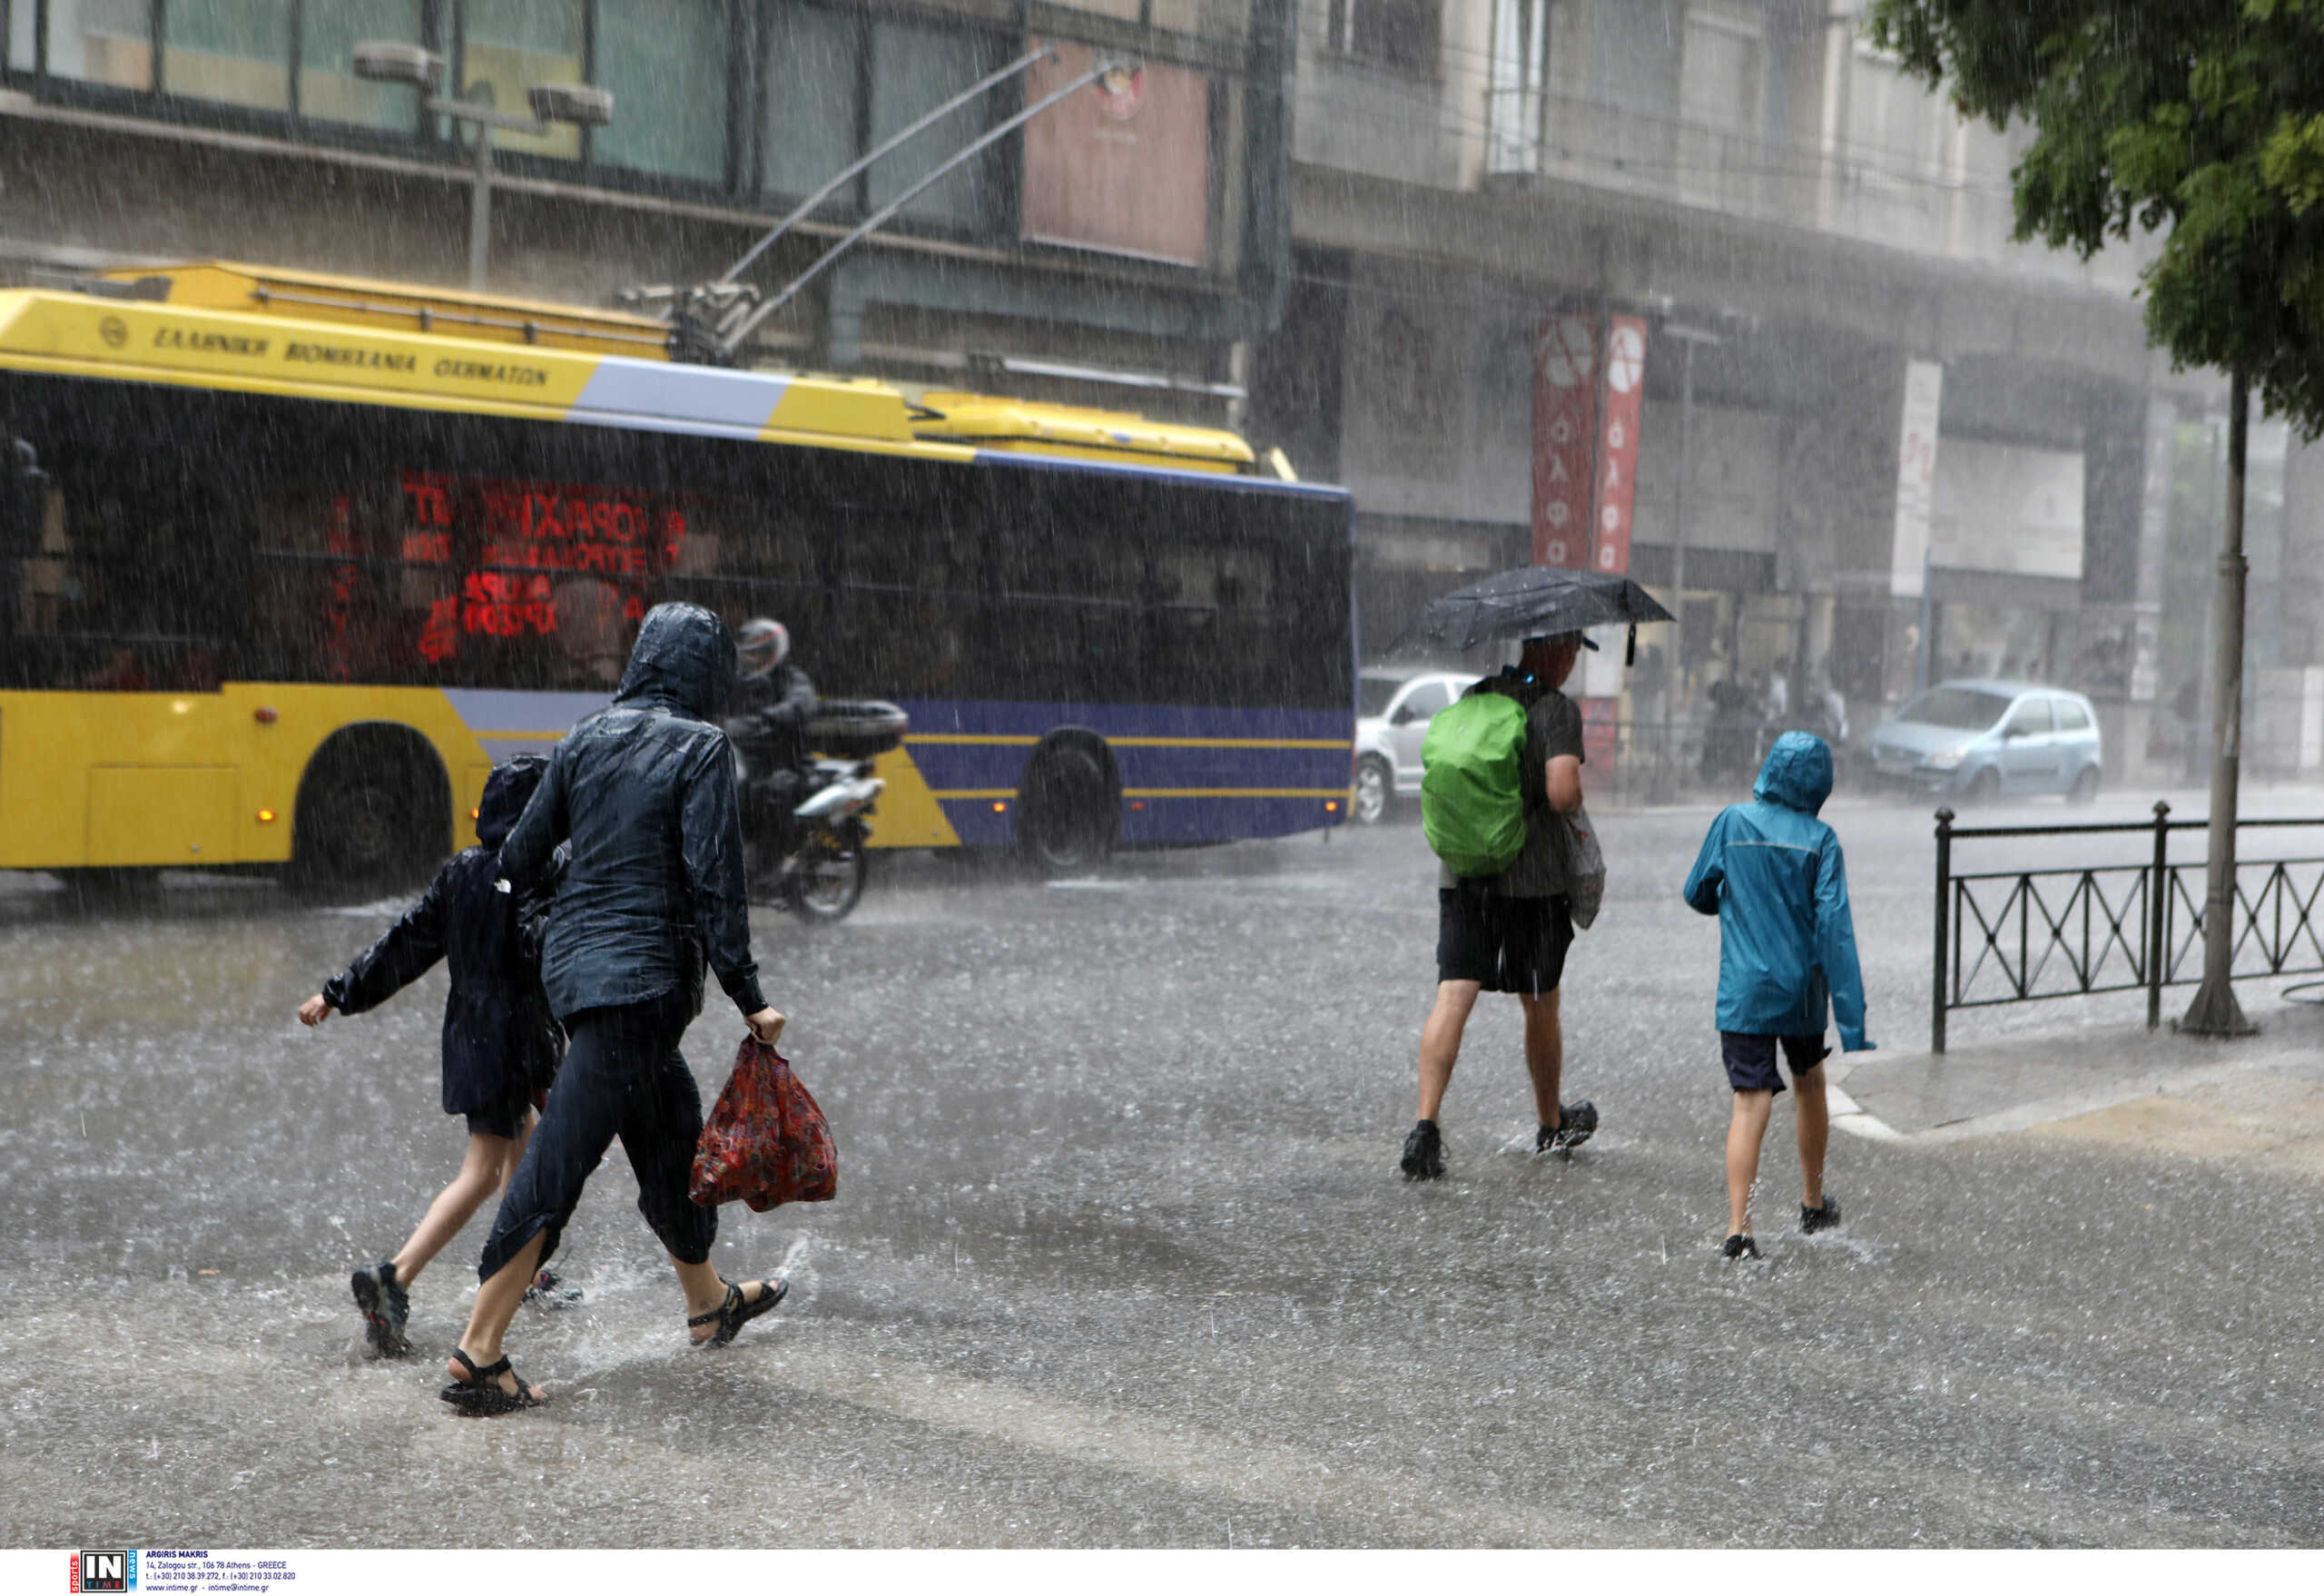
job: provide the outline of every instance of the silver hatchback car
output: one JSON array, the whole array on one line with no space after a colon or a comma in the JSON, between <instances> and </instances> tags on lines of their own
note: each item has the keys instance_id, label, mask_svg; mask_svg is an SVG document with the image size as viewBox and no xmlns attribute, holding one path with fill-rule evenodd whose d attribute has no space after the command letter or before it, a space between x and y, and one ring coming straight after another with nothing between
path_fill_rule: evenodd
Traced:
<instances>
[{"instance_id":1,"label":"silver hatchback car","mask_svg":"<svg viewBox=\"0 0 2324 1596\"><path fill-rule=\"evenodd\" d=\"M1377 824L1390 813L1400 797L1416 797L1420 792L1423 770L1420 749L1430 720L1477 680L1476 675L1433 668L1365 667L1361 673L1353 815L1362 824Z\"/></svg>"},{"instance_id":2,"label":"silver hatchback car","mask_svg":"<svg viewBox=\"0 0 2324 1596\"><path fill-rule=\"evenodd\" d=\"M2092 702L2078 693L2024 683L1974 679L1945 682L1921 693L1873 731L1869 744L1873 772L1885 783L1932 794L1957 794L1979 801L2036 793L2063 793L2073 802L2088 802L2098 793L2102 762L2102 736Z\"/></svg>"}]
</instances>

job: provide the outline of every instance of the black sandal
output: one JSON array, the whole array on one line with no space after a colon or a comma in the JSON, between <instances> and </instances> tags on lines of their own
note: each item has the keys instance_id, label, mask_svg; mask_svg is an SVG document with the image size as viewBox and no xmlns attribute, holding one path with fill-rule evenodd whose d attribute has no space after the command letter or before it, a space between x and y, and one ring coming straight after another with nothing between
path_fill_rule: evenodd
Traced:
<instances>
[{"instance_id":1,"label":"black sandal","mask_svg":"<svg viewBox=\"0 0 2324 1596\"><path fill-rule=\"evenodd\" d=\"M730 1344L744 1324L776 1306L787 1295L789 1283L778 1276L760 1283L763 1289L755 1300L744 1300L740 1286L722 1279L726 1287L726 1296L719 1307L686 1319L689 1329L714 1323L719 1327L712 1336L694 1342L696 1346L721 1346Z\"/></svg>"},{"instance_id":2,"label":"black sandal","mask_svg":"<svg viewBox=\"0 0 2324 1596\"><path fill-rule=\"evenodd\" d=\"M539 1391L517 1377L517 1391L513 1394L501 1390L496 1382L501 1374L514 1374L506 1355L488 1366L478 1367L464 1350L456 1346L451 1355L468 1370L467 1377L441 1387L439 1397L463 1413L475 1416L491 1416L541 1405L544 1400Z\"/></svg>"}]
</instances>

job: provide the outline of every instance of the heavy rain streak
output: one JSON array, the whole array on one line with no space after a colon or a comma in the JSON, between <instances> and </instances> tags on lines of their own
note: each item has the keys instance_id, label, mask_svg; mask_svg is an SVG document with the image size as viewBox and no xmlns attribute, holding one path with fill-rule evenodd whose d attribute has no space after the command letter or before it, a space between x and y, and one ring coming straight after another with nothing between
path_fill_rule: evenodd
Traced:
<instances>
[{"instance_id":1,"label":"heavy rain streak","mask_svg":"<svg viewBox=\"0 0 2324 1596\"><path fill-rule=\"evenodd\" d=\"M0 0L0 1544L41 1547L2311 1547L2323 1541L2324 455L2315 198L2324 184L2324 11L2299 5L1829 0L1075 0L1031 7L830 0Z\"/></svg>"}]
</instances>

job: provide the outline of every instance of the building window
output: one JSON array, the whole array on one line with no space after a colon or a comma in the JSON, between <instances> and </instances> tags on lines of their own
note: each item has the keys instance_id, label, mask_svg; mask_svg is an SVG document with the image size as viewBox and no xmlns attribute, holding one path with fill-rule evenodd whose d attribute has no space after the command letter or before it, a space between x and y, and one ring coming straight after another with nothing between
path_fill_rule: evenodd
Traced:
<instances>
[{"instance_id":1,"label":"building window","mask_svg":"<svg viewBox=\"0 0 2324 1596\"><path fill-rule=\"evenodd\" d=\"M1748 133L1758 126L1764 54L1762 25L1758 15L1737 6L1697 4L1688 6L1680 82L1681 118L1687 122Z\"/></svg>"},{"instance_id":2,"label":"building window","mask_svg":"<svg viewBox=\"0 0 2324 1596\"><path fill-rule=\"evenodd\" d=\"M1851 157L1866 171L1893 182L1939 173L1955 120L1943 101L1917 80L1907 78L1894 63L1862 44L1856 52L1848 88L1846 138Z\"/></svg>"},{"instance_id":3,"label":"building window","mask_svg":"<svg viewBox=\"0 0 2324 1596\"><path fill-rule=\"evenodd\" d=\"M874 145L1009 61L1008 43L996 34L877 18L872 23L872 88L869 136ZM980 233L1000 230L1009 207L1008 146L1005 141L989 147L934 183L904 209L902 215ZM1006 101L999 92L964 108L940 128L902 147L868 171L869 200L873 208L885 204L990 127Z\"/></svg>"},{"instance_id":4,"label":"building window","mask_svg":"<svg viewBox=\"0 0 2324 1596\"><path fill-rule=\"evenodd\" d=\"M771 6L765 15L762 189L777 202L795 201L813 192L858 156L863 27L859 16L793 2ZM852 195L842 193L829 202L836 211L852 208Z\"/></svg>"},{"instance_id":5,"label":"building window","mask_svg":"<svg viewBox=\"0 0 2324 1596\"><path fill-rule=\"evenodd\" d=\"M466 0L462 6L458 92L471 94L480 82L492 85L492 102L502 110L525 111L527 88L539 84L585 82L583 0ZM581 152L581 129L560 123L540 136L496 131L495 147L511 153L577 159Z\"/></svg>"},{"instance_id":6,"label":"building window","mask_svg":"<svg viewBox=\"0 0 2324 1596\"><path fill-rule=\"evenodd\" d=\"M35 68L35 11L31 0L13 0L7 4L0 4L0 11L6 18L5 57L7 67L15 71L30 72Z\"/></svg>"},{"instance_id":7,"label":"building window","mask_svg":"<svg viewBox=\"0 0 2324 1596\"><path fill-rule=\"evenodd\" d=\"M1434 77L1438 68L1442 26L1442 0L1327 0L1326 30L1329 47L1341 54L1418 76Z\"/></svg>"},{"instance_id":8,"label":"building window","mask_svg":"<svg viewBox=\"0 0 2324 1596\"><path fill-rule=\"evenodd\" d=\"M724 0L598 0L596 81L614 93L615 118L592 138L592 158L620 166L715 182L724 176L727 110L727 6Z\"/></svg>"},{"instance_id":9,"label":"building window","mask_svg":"<svg viewBox=\"0 0 2324 1596\"><path fill-rule=\"evenodd\" d=\"M1492 170L1502 172L1538 171L1546 103L1545 97L1553 62L1552 33L1564 22L1567 7L1553 0L1495 0L1491 74L1490 125L1492 135Z\"/></svg>"},{"instance_id":10,"label":"building window","mask_svg":"<svg viewBox=\"0 0 2324 1596\"><path fill-rule=\"evenodd\" d=\"M307 118L409 133L417 125L417 98L408 87L366 82L352 75L354 46L360 41L388 39L417 44L422 42L421 0L303 0L298 73L299 110Z\"/></svg>"},{"instance_id":11,"label":"building window","mask_svg":"<svg viewBox=\"0 0 2324 1596\"><path fill-rule=\"evenodd\" d=\"M151 0L50 0L48 10L47 70L51 74L114 87L141 90L153 88L153 15ZM30 11L23 0L15 3Z\"/></svg>"},{"instance_id":12,"label":"building window","mask_svg":"<svg viewBox=\"0 0 2324 1596\"><path fill-rule=\"evenodd\" d=\"M293 0L170 0L162 12L165 34L162 84L168 92L192 99L276 111L290 109L290 58Z\"/></svg>"}]
</instances>

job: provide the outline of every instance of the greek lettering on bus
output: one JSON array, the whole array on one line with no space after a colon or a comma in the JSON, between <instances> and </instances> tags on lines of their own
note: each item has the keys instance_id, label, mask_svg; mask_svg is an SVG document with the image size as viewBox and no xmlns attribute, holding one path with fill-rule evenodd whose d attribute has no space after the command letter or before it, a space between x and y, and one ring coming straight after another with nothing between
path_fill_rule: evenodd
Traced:
<instances>
[{"instance_id":1,"label":"greek lettering on bus","mask_svg":"<svg viewBox=\"0 0 2324 1596\"><path fill-rule=\"evenodd\" d=\"M153 347L199 352L261 357L269 351L271 340L165 326L156 330Z\"/></svg>"},{"instance_id":2,"label":"greek lettering on bus","mask_svg":"<svg viewBox=\"0 0 2324 1596\"><path fill-rule=\"evenodd\" d=\"M286 345L283 356L285 362L304 362L373 369L409 373L416 370L416 359L411 354L351 346L334 346L293 341Z\"/></svg>"},{"instance_id":3,"label":"greek lettering on bus","mask_svg":"<svg viewBox=\"0 0 2324 1596\"><path fill-rule=\"evenodd\" d=\"M500 383L523 387L543 387L547 385L548 374L546 369L512 364L487 362L445 358L435 362L432 373L437 377L467 380Z\"/></svg>"}]
</instances>

